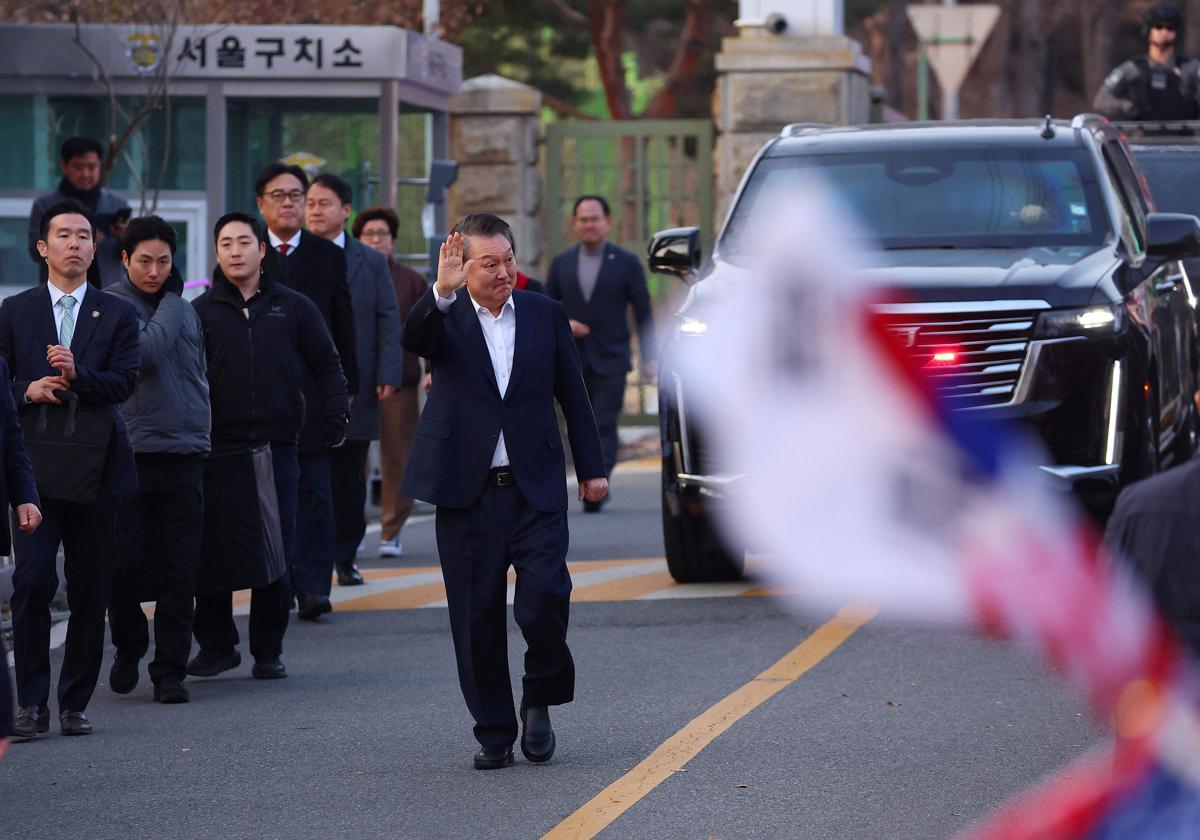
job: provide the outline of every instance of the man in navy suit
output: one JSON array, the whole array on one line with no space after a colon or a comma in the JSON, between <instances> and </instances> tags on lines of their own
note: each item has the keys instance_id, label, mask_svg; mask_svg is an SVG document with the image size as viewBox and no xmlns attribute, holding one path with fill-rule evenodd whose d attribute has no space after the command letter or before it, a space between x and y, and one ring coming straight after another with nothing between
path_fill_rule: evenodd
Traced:
<instances>
[{"instance_id":1,"label":"man in navy suit","mask_svg":"<svg viewBox=\"0 0 1200 840\"><path fill-rule=\"evenodd\" d=\"M627 372L631 369L631 344L626 311L632 306L638 326L642 376L649 383L656 377L656 345L650 300L643 268L635 255L606 241L612 223L607 201L602 196L584 195L575 201L572 223L580 242L552 260L545 293L563 303L582 361L584 379L594 411L604 453L606 475L611 475L618 455L618 419L622 410ZM599 512L602 502L584 502L584 511Z\"/></svg>"},{"instance_id":2,"label":"man in navy suit","mask_svg":"<svg viewBox=\"0 0 1200 840\"><path fill-rule=\"evenodd\" d=\"M566 315L559 303L536 293L514 290L517 273L513 236L507 223L492 214L472 214L459 221L440 250L437 282L416 302L404 331L404 347L434 362L436 371L402 484L402 493L437 505L436 532L461 685L481 748L473 760L477 769L497 769L511 764L518 730L508 671L506 612L507 569L516 568L514 615L527 643L521 707L522 751L531 762L547 762L556 748L547 708L573 700L574 665L566 640L571 583L565 560L568 544L565 462L554 406L556 399L566 420L581 500L599 502L607 491L602 452Z\"/></svg>"},{"instance_id":3,"label":"man in navy suit","mask_svg":"<svg viewBox=\"0 0 1200 840\"><path fill-rule=\"evenodd\" d=\"M37 528L42 520L35 480L29 458L24 446L24 436L11 395L7 390L0 390L0 455L4 459L0 465L0 551L10 553L11 539L9 520L3 513L5 507L12 506L18 529L25 533L30 533ZM0 638L0 759L3 757L8 740L13 734L13 706L5 645ZM9 382L7 363L0 358L0 381Z\"/></svg>"},{"instance_id":4,"label":"man in navy suit","mask_svg":"<svg viewBox=\"0 0 1200 840\"><path fill-rule=\"evenodd\" d=\"M130 303L90 288L85 279L95 251L95 224L89 212L78 202L66 201L49 208L42 221L38 249L48 267L48 283L5 299L0 307L0 353L10 370L12 393L17 404L62 402L56 393L69 389L83 406L106 406L114 421L97 501L88 504L49 498L39 482L44 522L36 532L13 534L15 559L12 604L17 691L16 736L28 738L49 730L48 701L51 681L49 648L51 620L49 606L57 591L56 556L61 543L64 550L68 600L71 610L57 695L61 730L64 735L89 735L93 729L84 712L98 681L104 648L106 611L111 582L116 513L121 496L138 490L135 463L127 432L118 409L135 388L140 362L136 311Z\"/></svg>"}]
</instances>

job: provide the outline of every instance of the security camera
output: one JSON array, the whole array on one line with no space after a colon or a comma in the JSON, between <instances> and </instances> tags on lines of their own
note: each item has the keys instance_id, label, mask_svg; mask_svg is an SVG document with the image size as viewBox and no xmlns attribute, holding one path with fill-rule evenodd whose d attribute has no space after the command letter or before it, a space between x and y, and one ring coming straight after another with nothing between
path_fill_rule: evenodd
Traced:
<instances>
[{"instance_id":1,"label":"security camera","mask_svg":"<svg viewBox=\"0 0 1200 840\"><path fill-rule=\"evenodd\" d=\"M779 35L786 31L788 24L786 17L778 12L769 14L765 21L765 28L771 33L775 35Z\"/></svg>"}]
</instances>

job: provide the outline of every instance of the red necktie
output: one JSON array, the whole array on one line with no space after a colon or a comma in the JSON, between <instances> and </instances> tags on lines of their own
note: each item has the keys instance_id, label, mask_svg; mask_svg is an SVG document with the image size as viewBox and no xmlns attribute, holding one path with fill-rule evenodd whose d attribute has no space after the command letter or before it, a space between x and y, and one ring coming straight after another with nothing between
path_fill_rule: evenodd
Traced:
<instances>
[{"instance_id":1,"label":"red necktie","mask_svg":"<svg viewBox=\"0 0 1200 840\"><path fill-rule=\"evenodd\" d=\"M286 257L288 252L291 247L289 243L286 242L279 244L278 249L282 257Z\"/></svg>"}]
</instances>

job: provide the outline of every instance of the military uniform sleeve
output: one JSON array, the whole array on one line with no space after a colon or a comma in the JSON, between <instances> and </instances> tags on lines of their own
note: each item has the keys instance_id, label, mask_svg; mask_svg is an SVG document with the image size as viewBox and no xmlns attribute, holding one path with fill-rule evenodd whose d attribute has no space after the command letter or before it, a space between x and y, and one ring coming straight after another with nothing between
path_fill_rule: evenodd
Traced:
<instances>
[{"instance_id":1,"label":"military uniform sleeve","mask_svg":"<svg viewBox=\"0 0 1200 840\"><path fill-rule=\"evenodd\" d=\"M1093 107L1102 114L1113 119L1124 120L1136 119L1138 113L1138 107L1132 93L1132 86L1138 78L1137 66L1131 61L1127 61L1112 70L1105 79L1095 97Z\"/></svg>"}]
</instances>

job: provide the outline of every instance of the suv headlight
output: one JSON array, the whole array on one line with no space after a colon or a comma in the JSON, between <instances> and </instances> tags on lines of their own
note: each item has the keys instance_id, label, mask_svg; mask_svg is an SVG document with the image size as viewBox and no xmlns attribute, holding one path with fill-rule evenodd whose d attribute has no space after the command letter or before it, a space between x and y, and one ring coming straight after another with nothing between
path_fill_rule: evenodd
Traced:
<instances>
[{"instance_id":1,"label":"suv headlight","mask_svg":"<svg viewBox=\"0 0 1200 840\"><path fill-rule=\"evenodd\" d=\"M677 325L677 332L682 335L691 336L702 336L708 332L709 327L707 322L698 318L686 315L679 318Z\"/></svg>"},{"instance_id":2,"label":"suv headlight","mask_svg":"<svg viewBox=\"0 0 1200 840\"><path fill-rule=\"evenodd\" d=\"M1125 313L1123 304L1109 305L1057 310L1042 313L1038 315L1033 337L1038 339L1074 336L1087 336L1110 335L1120 331L1124 328Z\"/></svg>"}]
</instances>

